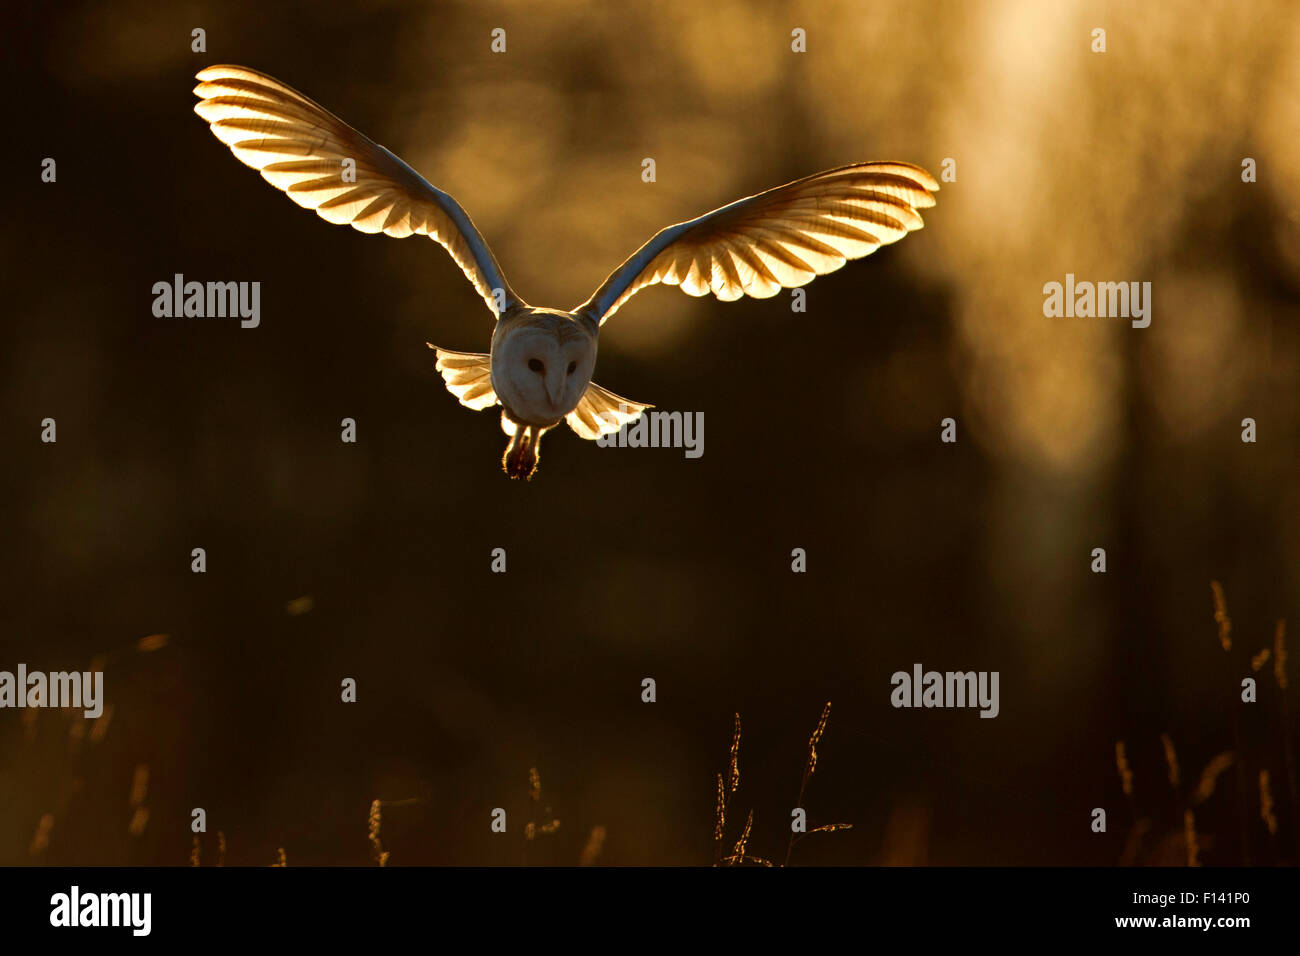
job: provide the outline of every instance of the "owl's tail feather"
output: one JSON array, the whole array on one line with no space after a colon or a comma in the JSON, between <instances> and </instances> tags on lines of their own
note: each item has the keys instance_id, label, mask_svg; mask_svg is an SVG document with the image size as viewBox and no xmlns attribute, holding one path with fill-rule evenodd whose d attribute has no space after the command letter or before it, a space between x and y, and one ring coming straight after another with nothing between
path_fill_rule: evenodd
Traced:
<instances>
[{"instance_id":1,"label":"owl's tail feather","mask_svg":"<svg viewBox=\"0 0 1300 956\"><path fill-rule=\"evenodd\" d=\"M510 478L515 479L521 478L531 480L536 470L540 455L540 441L545 429L535 426L519 425L511 437L502 460L503 469Z\"/></svg>"}]
</instances>

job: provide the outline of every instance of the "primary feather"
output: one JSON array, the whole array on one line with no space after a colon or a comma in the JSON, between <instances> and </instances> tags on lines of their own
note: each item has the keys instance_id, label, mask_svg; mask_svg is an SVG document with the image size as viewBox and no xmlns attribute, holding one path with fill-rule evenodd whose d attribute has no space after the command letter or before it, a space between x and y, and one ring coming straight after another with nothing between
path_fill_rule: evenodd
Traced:
<instances>
[{"instance_id":1,"label":"primary feather","mask_svg":"<svg viewBox=\"0 0 1300 956\"><path fill-rule=\"evenodd\" d=\"M430 236L448 251L492 311L498 313L494 290L502 289L504 310L521 302L511 290L493 254L464 209L449 195L433 186L399 158L299 92L265 74L242 66L218 65L199 72L195 110L241 162L258 170L266 181L331 223L349 224L363 232L402 238L415 234ZM345 177L347 159L356 164Z\"/></svg>"},{"instance_id":2,"label":"primary feather","mask_svg":"<svg viewBox=\"0 0 1300 956\"><path fill-rule=\"evenodd\" d=\"M761 299L775 295L780 289L801 286L923 226L918 209L933 206L938 184L927 171L907 163L869 162L832 169L734 202L692 220L665 228L625 261L576 312L602 324L637 291L657 283L677 285L693 297L711 293L725 302L747 295Z\"/></svg>"}]
</instances>

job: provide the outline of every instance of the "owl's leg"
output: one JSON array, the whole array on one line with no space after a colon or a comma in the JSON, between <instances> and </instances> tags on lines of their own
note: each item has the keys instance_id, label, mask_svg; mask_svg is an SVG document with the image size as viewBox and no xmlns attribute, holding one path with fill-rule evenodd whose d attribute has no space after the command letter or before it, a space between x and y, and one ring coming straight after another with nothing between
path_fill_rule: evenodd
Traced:
<instances>
[{"instance_id":1,"label":"owl's leg","mask_svg":"<svg viewBox=\"0 0 1300 956\"><path fill-rule=\"evenodd\" d=\"M535 472L540 455L540 440L546 429L540 426L522 425L517 424L514 433L511 437L502 461L504 471L513 479L523 478L530 479Z\"/></svg>"}]
</instances>

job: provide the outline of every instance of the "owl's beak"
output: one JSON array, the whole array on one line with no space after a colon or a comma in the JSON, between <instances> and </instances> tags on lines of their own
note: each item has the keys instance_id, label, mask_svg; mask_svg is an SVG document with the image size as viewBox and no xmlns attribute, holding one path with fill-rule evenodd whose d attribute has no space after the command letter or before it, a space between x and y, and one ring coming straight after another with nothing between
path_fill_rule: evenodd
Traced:
<instances>
[{"instance_id":1,"label":"owl's beak","mask_svg":"<svg viewBox=\"0 0 1300 956\"><path fill-rule=\"evenodd\" d=\"M544 384L545 390L552 407L558 409L563 395L565 381L561 370L561 374L548 374L545 379Z\"/></svg>"}]
</instances>

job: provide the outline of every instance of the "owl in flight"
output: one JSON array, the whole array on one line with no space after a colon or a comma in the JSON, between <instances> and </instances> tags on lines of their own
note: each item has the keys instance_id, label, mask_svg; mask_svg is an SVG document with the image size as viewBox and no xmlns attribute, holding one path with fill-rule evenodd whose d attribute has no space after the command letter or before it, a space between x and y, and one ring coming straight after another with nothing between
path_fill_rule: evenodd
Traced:
<instances>
[{"instance_id":1,"label":"owl in flight","mask_svg":"<svg viewBox=\"0 0 1300 956\"><path fill-rule=\"evenodd\" d=\"M502 427L509 437L502 467L511 478L531 478L537 466L541 436L563 420L582 437L591 440L616 431L652 406L625 399L592 382L600 327L637 291L658 283L678 285L691 296L715 295L720 300L773 297L780 289L799 287L923 226L918 209L933 206L938 182L923 169L906 163L866 162L831 169L737 201L692 220L664 228L610 274L590 298L570 312L529 306L511 289L495 257L462 206L394 155L297 91L261 72L240 66L217 65L199 72L195 110L239 159L292 199L330 222L400 238L420 233L434 239L450 253L496 318L489 354L450 351L433 346L446 387L466 406L479 411L500 403Z\"/></svg>"}]
</instances>

